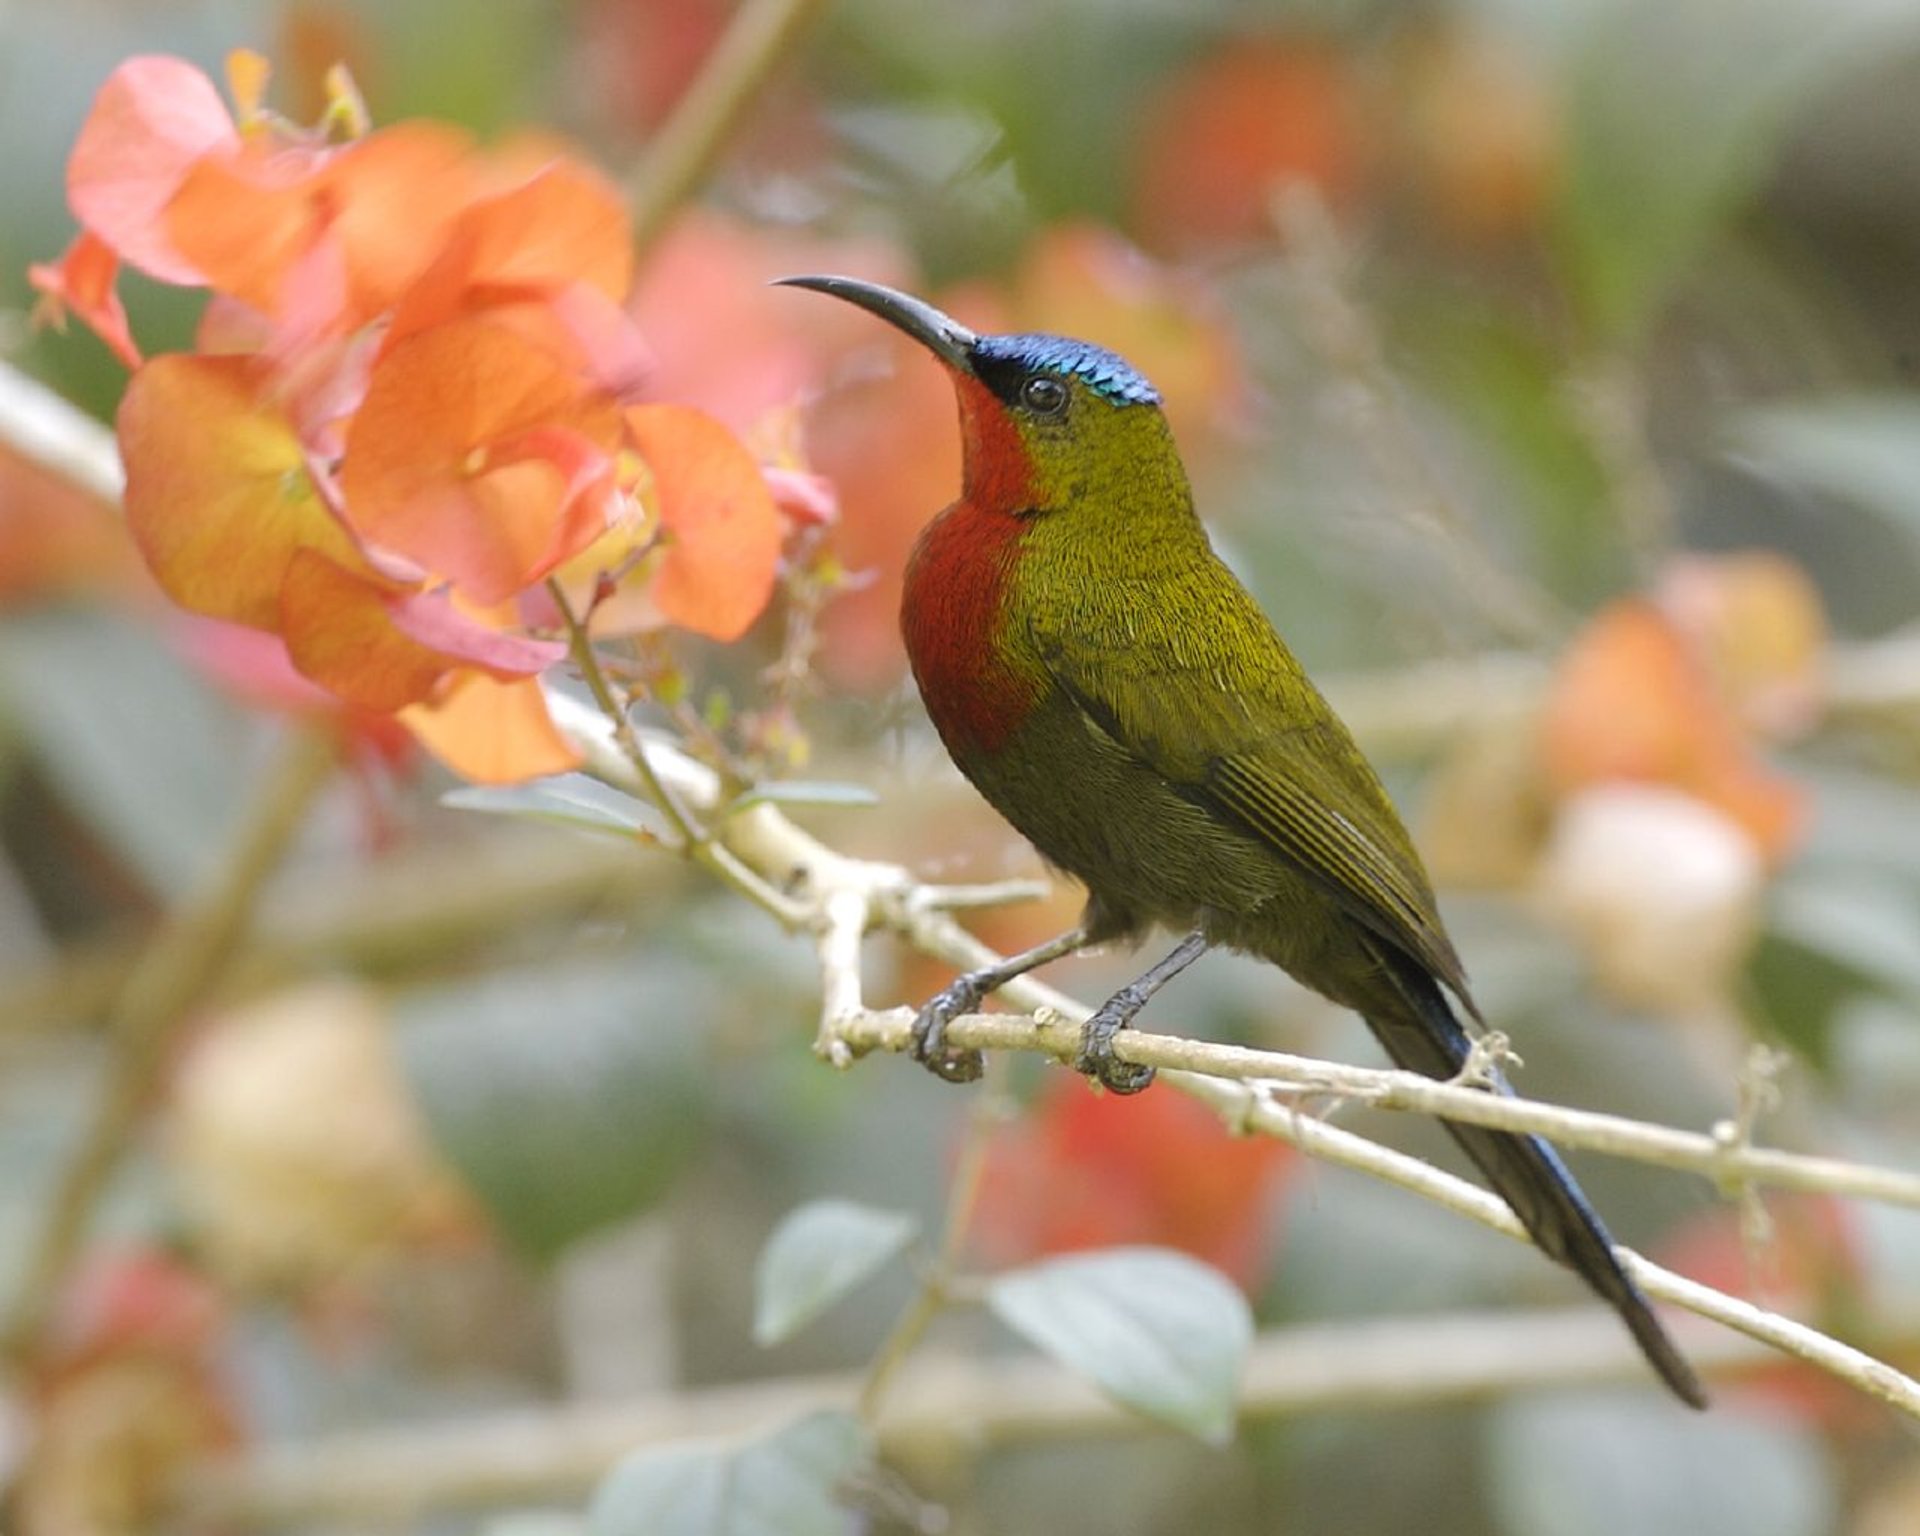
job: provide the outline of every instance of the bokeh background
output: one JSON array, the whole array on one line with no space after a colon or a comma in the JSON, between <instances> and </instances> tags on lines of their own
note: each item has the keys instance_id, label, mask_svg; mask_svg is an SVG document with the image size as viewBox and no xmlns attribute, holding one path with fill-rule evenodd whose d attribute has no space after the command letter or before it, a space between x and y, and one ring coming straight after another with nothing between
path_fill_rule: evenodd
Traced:
<instances>
[{"instance_id":1,"label":"bokeh background","mask_svg":"<svg viewBox=\"0 0 1920 1536\"><path fill-rule=\"evenodd\" d=\"M916 288L979 325L1079 333L1125 352L1162 386L1217 540L1376 754L1420 835L1487 1014L1521 1046L1526 1093L1700 1129L1737 1111L1756 1042L1785 1051L1761 1136L1800 1149L1911 1167L1920 1068L1920 8L1904 0L1433 0L1429 3L833 0L759 95L714 175L646 249L634 308L658 360L653 389L797 451L838 488L811 675L776 689L777 614L740 645L685 656L690 697L779 768L874 789L875 807L795 813L837 845L952 880L1031 873L1034 858L949 770L905 685L892 608L912 534L957 484L946 384L863 316L763 283L786 271L849 270ZM424 1429L863 1363L908 1291L896 1275L772 1353L750 1343L753 1259L782 1211L830 1194L937 1214L968 1098L891 1059L837 1076L808 1053L818 996L811 949L693 872L628 845L446 809L447 776L394 733L370 730L257 907L248 942L183 1032L31 1367L13 1372L0 1452L23 1531L147 1530L175 1480L358 1431L399 1444ZM105 1012L147 934L215 869L287 726L288 702L154 595L115 518L0 454L0 1293L11 1293L106 1077ZM1159 1434L1002 1450L906 1473L961 1531L1877 1535L1920 1529L1920 1459L1887 1413L1785 1368L1726 1388L1712 1417L1691 1419L1647 1385L1250 1421L1228 1451ZM129 53L267 53L288 114L310 117L328 64L345 59L379 120L444 116L488 134L553 129L628 179L733 14L720 0L74 0L0 7L0 343L9 359L105 417L125 377L92 337L31 330L25 268L65 244L64 156L98 82ZM1576 1285L1527 1252L1361 1179L1235 1140L1171 1093L1119 1104L1024 1066L1010 1080L1024 1111L996 1134L972 1242L983 1264L1117 1241L1172 1242L1221 1265L1249 1290L1263 1325L1578 1302ZM1694 1177L1586 1157L1578 1170L1620 1237L1688 1273L1806 1316L1911 1366L1920 1356L1920 1220L1817 1196L1737 1203ZM1158 1027L1374 1063L1359 1026L1267 970L1213 959L1155 1005ZM571 1530L585 1487L369 1524L350 1513L239 1518L261 1529ZM136 279L128 304L150 350L186 344L196 301ZM923 997L942 973L876 940L868 980L878 1002ZM981 920L994 943L1028 943L1072 919L1069 891ZM1453 1163L1431 1129L1345 1111L1340 1122ZM959 1317L935 1344L1014 1353L986 1319ZM1129 974L1125 955L1060 968L1089 997Z\"/></svg>"}]
</instances>

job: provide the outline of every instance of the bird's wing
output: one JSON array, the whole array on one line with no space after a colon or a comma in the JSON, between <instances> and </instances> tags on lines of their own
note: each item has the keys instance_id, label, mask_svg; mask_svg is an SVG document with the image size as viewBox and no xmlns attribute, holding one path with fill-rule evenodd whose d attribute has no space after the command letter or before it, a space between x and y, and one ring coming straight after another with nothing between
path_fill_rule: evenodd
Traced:
<instances>
[{"instance_id":1,"label":"bird's wing","mask_svg":"<svg viewBox=\"0 0 1920 1536\"><path fill-rule=\"evenodd\" d=\"M1187 798L1259 839L1318 885L1358 923L1416 959L1472 1008L1461 963L1441 924L1429 884L1389 798L1351 736L1301 670L1259 610L1235 583L1229 623L1202 627L1164 626L1152 619L1130 626L1124 646L1042 643L1039 648L1049 673L1095 726L1131 755L1163 776Z\"/></svg>"},{"instance_id":2,"label":"bird's wing","mask_svg":"<svg viewBox=\"0 0 1920 1536\"><path fill-rule=\"evenodd\" d=\"M1321 771L1303 775L1291 760L1277 761L1275 752L1258 750L1229 752L1213 760L1204 788L1224 810L1326 886L1346 910L1373 931L1414 956L1472 1008L1462 965L1440 922L1426 877L1389 839L1404 832L1365 797L1342 791L1348 782Z\"/></svg>"}]
</instances>

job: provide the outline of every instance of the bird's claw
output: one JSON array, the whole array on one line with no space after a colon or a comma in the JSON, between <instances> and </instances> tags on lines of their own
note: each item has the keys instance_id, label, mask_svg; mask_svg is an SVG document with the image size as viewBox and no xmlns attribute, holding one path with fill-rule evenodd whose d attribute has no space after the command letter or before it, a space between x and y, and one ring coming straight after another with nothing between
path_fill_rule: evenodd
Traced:
<instances>
[{"instance_id":1,"label":"bird's claw","mask_svg":"<svg viewBox=\"0 0 1920 1536\"><path fill-rule=\"evenodd\" d=\"M1150 1086L1156 1075L1156 1068L1120 1060L1113 1051L1113 1038L1122 1029L1126 1028L1144 1000L1135 1001L1123 991L1096 1011L1083 1027L1079 1049L1073 1063L1075 1070L1094 1079L1110 1092L1119 1095L1135 1094Z\"/></svg>"},{"instance_id":2,"label":"bird's claw","mask_svg":"<svg viewBox=\"0 0 1920 1536\"><path fill-rule=\"evenodd\" d=\"M984 1059L980 1051L947 1046L944 1039L946 1027L956 1018L978 1010L983 998L981 989L966 976L962 976L938 993L923 1006L912 1027L910 1055L935 1075L950 1083L976 1082L984 1073Z\"/></svg>"}]
</instances>

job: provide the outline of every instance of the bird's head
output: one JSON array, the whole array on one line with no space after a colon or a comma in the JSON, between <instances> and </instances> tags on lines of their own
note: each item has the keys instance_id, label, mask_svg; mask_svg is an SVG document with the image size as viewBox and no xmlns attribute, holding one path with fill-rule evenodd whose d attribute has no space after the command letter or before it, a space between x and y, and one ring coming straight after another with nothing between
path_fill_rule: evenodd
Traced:
<instances>
[{"instance_id":1,"label":"bird's head","mask_svg":"<svg viewBox=\"0 0 1920 1536\"><path fill-rule=\"evenodd\" d=\"M962 422L966 498L988 509L1023 514L1095 506L1115 515L1133 506L1187 506L1186 478L1155 388L1120 356L1090 343L1041 333L977 334L922 300L878 284L841 276L799 276L779 280L782 284L816 290L866 309L920 343L946 366L954 381Z\"/></svg>"}]
</instances>

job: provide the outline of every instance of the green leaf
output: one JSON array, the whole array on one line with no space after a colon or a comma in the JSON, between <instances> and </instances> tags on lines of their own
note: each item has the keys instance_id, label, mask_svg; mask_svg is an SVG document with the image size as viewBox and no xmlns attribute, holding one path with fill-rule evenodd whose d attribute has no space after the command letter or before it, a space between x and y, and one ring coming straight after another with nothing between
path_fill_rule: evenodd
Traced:
<instances>
[{"instance_id":1,"label":"green leaf","mask_svg":"<svg viewBox=\"0 0 1920 1536\"><path fill-rule=\"evenodd\" d=\"M541 820L593 831L658 836L665 831L665 819L655 807L585 774L568 773L515 785L462 787L442 795L442 803L450 807Z\"/></svg>"},{"instance_id":2,"label":"green leaf","mask_svg":"<svg viewBox=\"0 0 1920 1536\"><path fill-rule=\"evenodd\" d=\"M797 1208L780 1223L762 1251L757 1271L754 1341L765 1347L789 1338L904 1249L916 1235L919 1223L910 1215L837 1200L822 1200Z\"/></svg>"},{"instance_id":3,"label":"green leaf","mask_svg":"<svg viewBox=\"0 0 1920 1536\"><path fill-rule=\"evenodd\" d=\"M1232 1433L1240 1375L1253 1332L1250 1310L1239 1289L1216 1269L1175 1251L1136 1246L1065 1256L1001 1274L988 1285L987 1305L1008 1327L1130 1408L1212 1443L1224 1443Z\"/></svg>"},{"instance_id":4,"label":"green leaf","mask_svg":"<svg viewBox=\"0 0 1920 1536\"><path fill-rule=\"evenodd\" d=\"M587 1536L851 1536L855 1516L836 1497L837 1488L870 1452L864 1433L852 1414L831 1411L812 1414L771 1434L735 1444L673 1446L636 1452L619 1463L597 1489L588 1517Z\"/></svg>"},{"instance_id":5,"label":"green leaf","mask_svg":"<svg viewBox=\"0 0 1920 1536\"><path fill-rule=\"evenodd\" d=\"M1590 27L1575 48L1567 90L1567 162L1558 217L1561 251L1590 322L1606 337L1630 341L1719 229L1757 187L1797 111L1848 71L1885 55L1920 18L1920 10L1905 0L1617 0L1592 7Z\"/></svg>"},{"instance_id":6,"label":"green leaf","mask_svg":"<svg viewBox=\"0 0 1920 1536\"><path fill-rule=\"evenodd\" d=\"M1824 1453L1814 1433L1778 1415L1753 1416L1725 1403L1709 1414L1696 1414L1660 1398L1650 1387L1645 1392L1538 1396L1515 1400L1494 1410L1487 1421L1490 1491L1500 1531L1510 1536L1821 1536L1838 1528L1839 1512Z\"/></svg>"},{"instance_id":7,"label":"green leaf","mask_svg":"<svg viewBox=\"0 0 1920 1536\"><path fill-rule=\"evenodd\" d=\"M1792 876L1778 883L1770 899L1769 926L1773 931L1897 993L1920 999L1920 947L1914 940L1920 929L1920 898L1901 880L1876 874L1806 873Z\"/></svg>"},{"instance_id":8,"label":"green leaf","mask_svg":"<svg viewBox=\"0 0 1920 1536\"><path fill-rule=\"evenodd\" d=\"M760 783L728 804L724 813L732 814L762 803L808 806L869 806L879 803L879 796L865 785L837 782L788 780Z\"/></svg>"},{"instance_id":9,"label":"green leaf","mask_svg":"<svg viewBox=\"0 0 1920 1536\"><path fill-rule=\"evenodd\" d=\"M536 1260L549 1260L579 1237L649 1207L669 1189L703 1132L709 1089L695 1024L704 1009L699 984L674 965L592 965L573 959L566 968L511 972L409 998L400 1005L397 1038L409 1081L435 1143L451 1159L514 1245Z\"/></svg>"},{"instance_id":10,"label":"green leaf","mask_svg":"<svg viewBox=\"0 0 1920 1536\"><path fill-rule=\"evenodd\" d=\"M14 720L60 799L130 863L150 890L167 897L195 887L226 845L257 765L247 723L184 665L151 629L96 610L42 613L10 618L0 628L0 707Z\"/></svg>"},{"instance_id":11,"label":"green leaf","mask_svg":"<svg viewBox=\"0 0 1920 1536\"><path fill-rule=\"evenodd\" d=\"M1920 395L1862 395L1753 409L1740 415L1731 426L1731 454L1742 464L1764 474L1780 477L1843 499L1883 517L1920 541Z\"/></svg>"}]
</instances>

